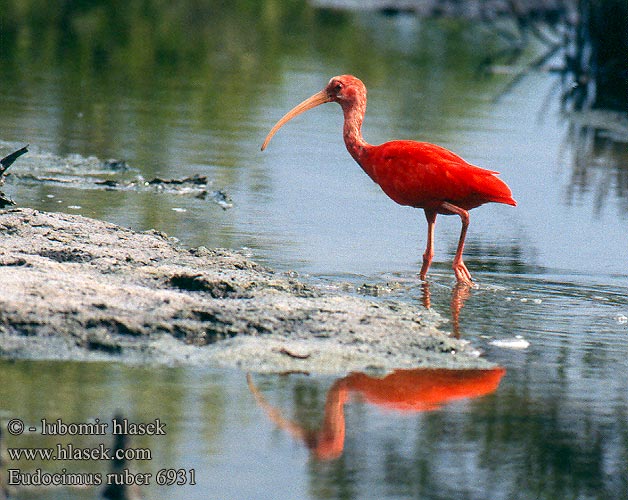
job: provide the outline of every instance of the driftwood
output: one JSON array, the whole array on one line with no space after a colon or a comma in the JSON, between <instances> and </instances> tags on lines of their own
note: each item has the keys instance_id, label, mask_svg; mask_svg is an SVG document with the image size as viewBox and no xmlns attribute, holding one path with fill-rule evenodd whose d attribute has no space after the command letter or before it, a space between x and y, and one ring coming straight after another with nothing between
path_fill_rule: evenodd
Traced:
<instances>
[{"instance_id":1,"label":"driftwood","mask_svg":"<svg viewBox=\"0 0 628 500\"><path fill-rule=\"evenodd\" d=\"M8 155L0 160L0 186L4 185L5 177L5 173L8 169L17 159L28 151L28 145ZM0 209L8 206L16 204L0 190Z\"/></svg>"},{"instance_id":2,"label":"driftwood","mask_svg":"<svg viewBox=\"0 0 628 500\"><path fill-rule=\"evenodd\" d=\"M15 161L19 157L27 152L28 152L28 145L8 155L0 160L0 176L4 176L6 171Z\"/></svg>"}]
</instances>

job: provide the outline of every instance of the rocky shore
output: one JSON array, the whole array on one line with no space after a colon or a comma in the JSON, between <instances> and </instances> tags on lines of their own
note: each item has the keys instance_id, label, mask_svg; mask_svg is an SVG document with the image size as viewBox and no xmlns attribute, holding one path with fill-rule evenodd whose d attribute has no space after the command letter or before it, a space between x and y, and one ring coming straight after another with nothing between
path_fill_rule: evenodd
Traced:
<instances>
[{"instance_id":1,"label":"rocky shore","mask_svg":"<svg viewBox=\"0 0 628 500\"><path fill-rule=\"evenodd\" d=\"M357 370L387 371L394 368L437 367L464 368L490 366L468 344L451 338L438 329L438 315L397 301L375 301L352 295L339 295L264 268L239 253L222 249L182 248L163 234L152 231L140 233L81 216L22 209L0 210L0 357L14 359L114 360L137 363L200 364L211 366L239 366L253 371L272 372L292 371L340 374Z\"/></svg>"}]
</instances>

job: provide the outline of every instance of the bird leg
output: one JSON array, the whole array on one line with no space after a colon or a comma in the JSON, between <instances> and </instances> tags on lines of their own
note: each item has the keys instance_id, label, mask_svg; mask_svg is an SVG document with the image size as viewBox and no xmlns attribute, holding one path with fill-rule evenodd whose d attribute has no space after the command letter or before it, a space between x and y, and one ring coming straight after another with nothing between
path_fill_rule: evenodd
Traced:
<instances>
[{"instance_id":1,"label":"bird leg","mask_svg":"<svg viewBox=\"0 0 628 500\"><path fill-rule=\"evenodd\" d=\"M429 268L433 258L434 252L434 245L433 247L435 222L437 213L435 211L431 211L425 210L425 215L428 223L428 227L427 244L425 252L423 255L423 262L420 273L420 279L425 280Z\"/></svg>"},{"instance_id":2,"label":"bird leg","mask_svg":"<svg viewBox=\"0 0 628 500\"><path fill-rule=\"evenodd\" d=\"M453 262L453 267L457 281L461 283L472 284L472 280L471 275L463 261L462 254L463 256L464 245L466 234L469 223L469 212L448 202L443 202L441 208L447 211L460 216L462 224L460 236L456 253Z\"/></svg>"}]
</instances>

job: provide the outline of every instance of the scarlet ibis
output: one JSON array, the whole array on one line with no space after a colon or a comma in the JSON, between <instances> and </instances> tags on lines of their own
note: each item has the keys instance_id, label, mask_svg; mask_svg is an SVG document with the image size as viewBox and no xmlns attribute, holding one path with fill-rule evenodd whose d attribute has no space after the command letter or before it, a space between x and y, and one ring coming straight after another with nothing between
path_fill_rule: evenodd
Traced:
<instances>
[{"instance_id":1,"label":"scarlet ibis","mask_svg":"<svg viewBox=\"0 0 628 500\"><path fill-rule=\"evenodd\" d=\"M456 253L453 262L453 268L458 282L472 284L471 275L463 261L463 249L469 221L469 210L488 202L516 205L509 186L497 177L498 172L484 169L470 164L449 150L434 144L407 140L397 140L378 145L370 145L362 138L361 129L367 105L367 90L362 81L352 75L340 75L332 78L324 89L300 103L282 117L269 132L261 148L265 149L273 136L286 122L309 109L328 102L338 102L344 113L343 136L347 150L370 178L379 185L390 198L399 204L424 209L428 225L427 243L419 278L425 279L434 254L434 228L437 214L457 215L461 218L462 226Z\"/></svg>"}]
</instances>

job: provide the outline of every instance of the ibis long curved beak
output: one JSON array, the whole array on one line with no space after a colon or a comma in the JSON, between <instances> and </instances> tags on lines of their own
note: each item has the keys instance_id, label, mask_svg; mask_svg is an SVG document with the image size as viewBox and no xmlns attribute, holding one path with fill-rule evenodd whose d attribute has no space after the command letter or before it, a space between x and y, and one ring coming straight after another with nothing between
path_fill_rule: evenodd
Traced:
<instances>
[{"instance_id":1,"label":"ibis long curved beak","mask_svg":"<svg viewBox=\"0 0 628 500\"><path fill-rule=\"evenodd\" d=\"M300 103L282 117L273 127L268 134L261 148L263 152L270 141L277 131L286 123L293 118L302 113L317 106L332 100L329 95L324 89Z\"/></svg>"}]
</instances>

